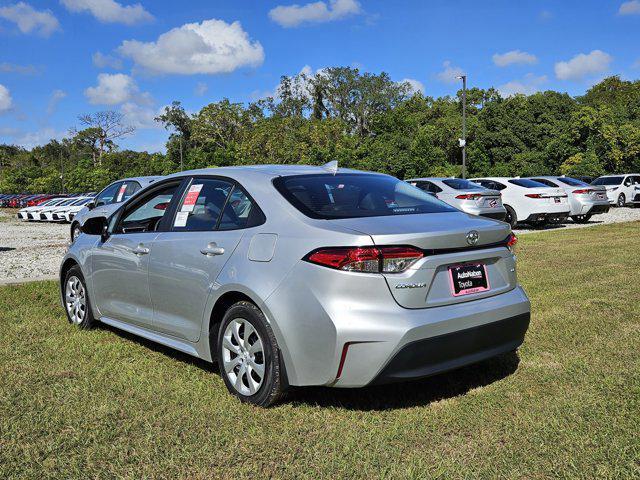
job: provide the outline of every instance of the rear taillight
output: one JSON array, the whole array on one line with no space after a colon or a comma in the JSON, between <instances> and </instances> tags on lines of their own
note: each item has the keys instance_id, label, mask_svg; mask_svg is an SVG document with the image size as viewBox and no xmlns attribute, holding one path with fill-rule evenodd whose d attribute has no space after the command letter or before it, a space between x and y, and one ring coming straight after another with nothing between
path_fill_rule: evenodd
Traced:
<instances>
[{"instance_id":1,"label":"rear taillight","mask_svg":"<svg viewBox=\"0 0 640 480\"><path fill-rule=\"evenodd\" d=\"M385 247L339 247L319 249L309 254L305 259L310 262L319 265L341 270L358 272L377 273L399 273L406 270L417 261L425 255L422 251L413 247L399 246L387 246Z\"/></svg>"},{"instance_id":2,"label":"rear taillight","mask_svg":"<svg viewBox=\"0 0 640 480\"><path fill-rule=\"evenodd\" d=\"M515 234L511 233L510 234L507 239L507 246L510 251L514 252L515 248L516 243L517 245L518 240L517 236Z\"/></svg>"},{"instance_id":3,"label":"rear taillight","mask_svg":"<svg viewBox=\"0 0 640 480\"><path fill-rule=\"evenodd\" d=\"M480 198L483 195L479 194L460 194L455 197L456 199L473 200Z\"/></svg>"},{"instance_id":4,"label":"rear taillight","mask_svg":"<svg viewBox=\"0 0 640 480\"><path fill-rule=\"evenodd\" d=\"M593 189L578 189L571 192L574 194L588 194L594 191Z\"/></svg>"},{"instance_id":5,"label":"rear taillight","mask_svg":"<svg viewBox=\"0 0 640 480\"><path fill-rule=\"evenodd\" d=\"M538 199L543 198L543 195L541 194L525 194L526 197L531 198Z\"/></svg>"}]
</instances>

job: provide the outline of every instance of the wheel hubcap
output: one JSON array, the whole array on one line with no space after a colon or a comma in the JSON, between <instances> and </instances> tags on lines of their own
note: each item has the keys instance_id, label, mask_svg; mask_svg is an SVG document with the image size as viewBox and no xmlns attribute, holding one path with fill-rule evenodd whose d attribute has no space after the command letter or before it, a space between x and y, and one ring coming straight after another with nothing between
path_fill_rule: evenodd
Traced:
<instances>
[{"instance_id":1,"label":"wheel hubcap","mask_svg":"<svg viewBox=\"0 0 640 480\"><path fill-rule=\"evenodd\" d=\"M86 293L83 285L79 278L75 276L71 276L67 281L65 292L65 299L66 309L73 324L80 324L85 319L86 313Z\"/></svg>"},{"instance_id":2,"label":"wheel hubcap","mask_svg":"<svg viewBox=\"0 0 640 480\"><path fill-rule=\"evenodd\" d=\"M224 333L222 348L223 365L225 373L236 391L241 394L247 396L255 394L262 385L265 373L265 363L263 342L260 336L251 323L240 317L231 321L227 326Z\"/></svg>"}]
</instances>

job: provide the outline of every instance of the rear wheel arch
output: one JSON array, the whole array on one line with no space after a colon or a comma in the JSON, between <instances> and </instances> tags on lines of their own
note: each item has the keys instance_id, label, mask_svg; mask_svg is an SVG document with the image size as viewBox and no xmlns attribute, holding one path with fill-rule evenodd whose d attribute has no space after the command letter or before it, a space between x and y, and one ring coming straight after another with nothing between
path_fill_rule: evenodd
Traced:
<instances>
[{"instance_id":1,"label":"rear wheel arch","mask_svg":"<svg viewBox=\"0 0 640 480\"><path fill-rule=\"evenodd\" d=\"M219 297L216 301L209 316L209 323L206 330L209 335L209 346L212 359L215 359L215 343L222 320L227 310L236 303L242 301L247 301L257 305L257 304L250 296L238 291L228 291Z\"/></svg>"}]
</instances>

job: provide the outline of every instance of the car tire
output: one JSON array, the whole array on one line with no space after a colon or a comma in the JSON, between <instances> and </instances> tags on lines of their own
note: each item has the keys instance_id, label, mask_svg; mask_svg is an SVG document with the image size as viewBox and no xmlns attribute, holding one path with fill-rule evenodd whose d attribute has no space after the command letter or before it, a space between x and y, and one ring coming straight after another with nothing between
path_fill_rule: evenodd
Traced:
<instances>
[{"instance_id":1,"label":"car tire","mask_svg":"<svg viewBox=\"0 0 640 480\"><path fill-rule=\"evenodd\" d=\"M585 214L583 215L579 215L571 216L571 218L575 223L582 224L586 223L591 219L592 215L590 214Z\"/></svg>"},{"instance_id":2,"label":"car tire","mask_svg":"<svg viewBox=\"0 0 640 480\"><path fill-rule=\"evenodd\" d=\"M616 204L618 208L625 207L626 205L626 198L624 194L622 192L618 197Z\"/></svg>"},{"instance_id":3,"label":"car tire","mask_svg":"<svg viewBox=\"0 0 640 480\"><path fill-rule=\"evenodd\" d=\"M78 223L74 223L71 227L71 242L74 242L78 236L82 233L80 224Z\"/></svg>"},{"instance_id":4,"label":"car tire","mask_svg":"<svg viewBox=\"0 0 640 480\"><path fill-rule=\"evenodd\" d=\"M504 221L510 224L511 228L515 228L518 222L517 216L513 208L507 205L504 205L506 211L506 215Z\"/></svg>"},{"instance_id":5,"label":"car tire","mask_svg":"<svg viewBox=\"0 0 640 480\"><path fill-rule=\"evenodd\" d=\"M274 334L264 315L256 305L246 300L233 304L226 312L218 330L216 353L221 376L229 392L244 402L264 407L270 407L284 395L286 380L277 342Z\"/></svg>"},{"instance_id":6,"label":"car tire","mask_svg":"<svg viewBox=\"0 0 640 480\"><path fill-rule=\"evenodd\" d=\"M93 315L86 285L84 277L79 266L76 265L68 270L65 276L63 287L63 298L65 311L68 321L82 329L91 329L95 324L95 319Z\"/></svg>"}]
</instances>

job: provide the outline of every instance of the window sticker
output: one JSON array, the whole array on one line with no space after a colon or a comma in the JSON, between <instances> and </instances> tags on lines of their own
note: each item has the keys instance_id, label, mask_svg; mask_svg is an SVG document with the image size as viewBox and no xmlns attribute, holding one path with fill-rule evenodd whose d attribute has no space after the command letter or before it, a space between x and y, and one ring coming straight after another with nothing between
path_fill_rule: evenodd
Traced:
<instances>
[{"instance_id":1,"label":"window sticker","mask_svg":"<svg viewBox=\"0 0 640 480\"><path fill-rule=\"evenodd\" d=\"M195 184L190 186L184 201L182 205L180 213L185 212L192 212L194 209L201 190L204 184ZM177 216L176 219L177 222Z\"/></svg>"},{"instance_id":2,"label":"window sticker","mask_svg":"<svg viewBox=\"0 0 640 480\"><path fill-rule=\"evenodd\" d=\"M127 183L123 183L120 188L117 195L116 202L121 202L122 200L127 187Z\"/></svg>"},{"instance_id":3,"label":"window sticker","mask_svg":"<svg viewBox=\"0 0 640 480\"><path fill-rule=\"evenodd\" d=\"M174 223L174 227L185 227L187 223L188 217L190 212L186 211L177 212Z\"/></svg>"}]
</instances>

